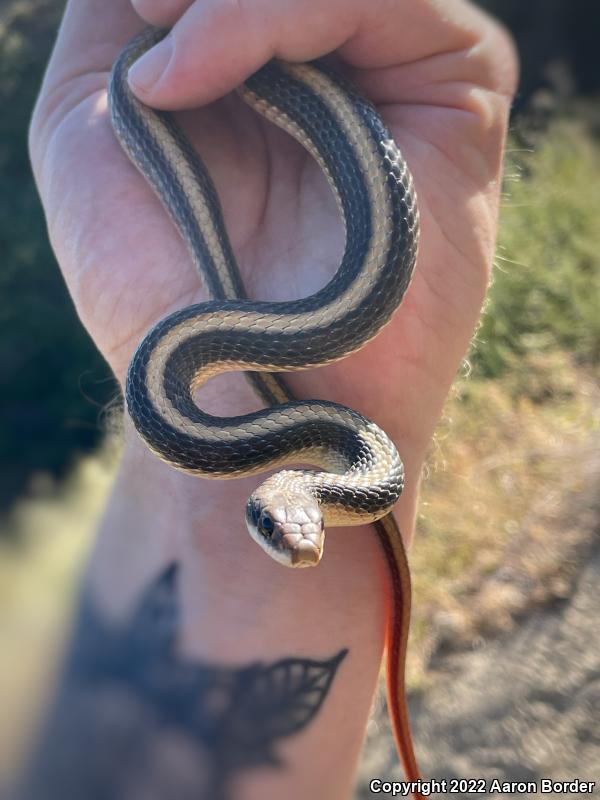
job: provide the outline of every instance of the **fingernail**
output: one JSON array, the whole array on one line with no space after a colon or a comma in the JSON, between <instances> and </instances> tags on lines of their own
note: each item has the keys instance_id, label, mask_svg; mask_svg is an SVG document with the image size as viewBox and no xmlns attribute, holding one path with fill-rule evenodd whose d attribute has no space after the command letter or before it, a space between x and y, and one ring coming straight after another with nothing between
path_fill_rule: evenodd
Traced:
<instances>
[{"instance_id":1,"label":"fingernail","mask_svg":"<svg viewBox=\"0 0 600 800\"><path fill-rule=\"evenodd\" d=\"M148 91L156 84L165 70L171 58L172 52L172 46L171 37L168 36L153 47L136 61L129 70L128 75L129 82L133 87Z\"/></svg>"}]
</instances>

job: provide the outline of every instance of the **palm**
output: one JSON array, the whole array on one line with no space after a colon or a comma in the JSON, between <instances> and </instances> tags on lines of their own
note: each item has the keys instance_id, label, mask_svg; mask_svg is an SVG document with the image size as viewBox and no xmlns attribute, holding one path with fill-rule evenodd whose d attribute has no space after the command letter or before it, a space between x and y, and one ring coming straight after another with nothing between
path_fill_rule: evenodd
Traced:
<instances>
[{"instance_id":1,"label":"palm","mask_svg":"<svg viewBox=\"0 0 600 800\"><path fill-rule=\"evenodd\" d=\"M495 191L488 186L498 173L498 141L487 139L487 154L477 144L475 127L467 112L449 107L388 102L382 112L406 156L416 180L422 223L422 240L416 275L401 310L376 340L344 362L291 379L295 389L304 396L331 397L361 410L382 424L395 438L423 438L435 419L478 314L487 279L482 249L492 247ZM123 155L111 131L105 107L105 77L84 76L70 85L74 97L82 98L56 125L47 157L53 164L54 180L47 197L48 212L59 256L82 320L121 379L133 350L146 329L169 312L206 297L181 240L157 199ZM307 295L323 284L336 268L342 249L342 230L335 202L316 164L282 133L258 117L233 96L203 109L182 115L182 122L212 175L221 198L228 229L249 293L256 298L289 298ZM397 68L398 102L402 91L403 71L410 68ZM368 84L369 76L365 71L354 78ZM492 221L482 231L481 215Z\"/></svg>"}]
</instances>

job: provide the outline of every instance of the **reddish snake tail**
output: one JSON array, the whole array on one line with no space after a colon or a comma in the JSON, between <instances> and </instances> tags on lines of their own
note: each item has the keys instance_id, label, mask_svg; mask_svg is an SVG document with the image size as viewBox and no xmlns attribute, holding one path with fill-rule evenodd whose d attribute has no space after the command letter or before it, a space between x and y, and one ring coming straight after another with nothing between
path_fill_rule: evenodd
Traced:
<instances>
[{"instance_id":1,"label":"reddish snake tail","mask_svg":"<svg viewBox=\"0 0 600 800\"><path fill-rule=\"evenodd\" d=\"M420 774L415 755L406 701L405 668L411 609L411 577L405 549L400 531L393 515L389 514L375 525L380 543L384 551L391 581L391 595L387 612L386 648L387 652L387 663L386 670L388 710L397 747L407 780L411 782L421 781ZM423 795L415 790L411 795L418 800L423 800Z\"/></svg>"}]
</instances>

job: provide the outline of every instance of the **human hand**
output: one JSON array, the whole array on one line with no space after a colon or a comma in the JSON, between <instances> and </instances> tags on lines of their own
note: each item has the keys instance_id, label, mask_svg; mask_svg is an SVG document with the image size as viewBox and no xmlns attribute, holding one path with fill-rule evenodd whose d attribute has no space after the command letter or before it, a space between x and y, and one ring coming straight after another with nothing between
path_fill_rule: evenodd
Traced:
<instances>
[{"instance_id":1,"label":"human hand","mask_svg":"<svg viewBox=\"0 0 600 800\"><path fill-rule=\"evenodd\" d=\"M415 485L423 455L454 373L467 347L485 293L494 246L502 150L508 110L515 80L514 56L504 33L468 3L404 2L345 0L242 3L138 0L133 5L146 22L174 27L161 49L169 48L166 70L149 77L136 69L131 85L142 100L162 109L196 108L179 117L213 177L222 202L229 233L251 296L263 299L284 299L307 295L324 284L336 268L342 249L342 231L335 202L315 162L299 147L232 96L217 100L272 56L303 61L334 51L340 69L376 104L407 159L415 179L421 214L421 245L415 277L403 304L390 325L360 352L333 366L288 378L294 390L302 397L327 397L352 406L376 420L395 440L408 468L408 483ZM124 0L87 0L70 5L34 117L31 136L33 163L46 210L51 238L81 319L121 381L135 346L149 327L172 310L206 297L183 245L158 200L122 154L112 134L106 111L106 81L111 65L124 43L143 25Z\"/></svg>"}]
</instances>

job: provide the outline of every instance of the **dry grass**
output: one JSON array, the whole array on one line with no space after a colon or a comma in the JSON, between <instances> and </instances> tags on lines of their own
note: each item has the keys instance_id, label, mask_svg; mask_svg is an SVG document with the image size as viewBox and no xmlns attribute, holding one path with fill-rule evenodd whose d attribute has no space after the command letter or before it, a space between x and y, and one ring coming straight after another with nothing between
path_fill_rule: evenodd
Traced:
<instances>
[{"instance_id":1,"label":"dry grass","mask_svg":"<svg viewBox=\"0 0 600 800\"><path fill-rule=\"evenodd\" d=\"M460 381L446 407L445 418L438 432L423 487L417 536L411 555L414 589L413 634L410 661L411 685L420 686L426 662L435 649L474 646L485 636L510 629L518 618L535 606L569 593L580 552L597 528L598 511L588 499L597 486L600 419L597 384L575 367L565 354L529 354L518 379L531 385L515 389L513 375L501 382ZM532 398L542 393L543 402Z\"/></svg>"}]
</instances>

